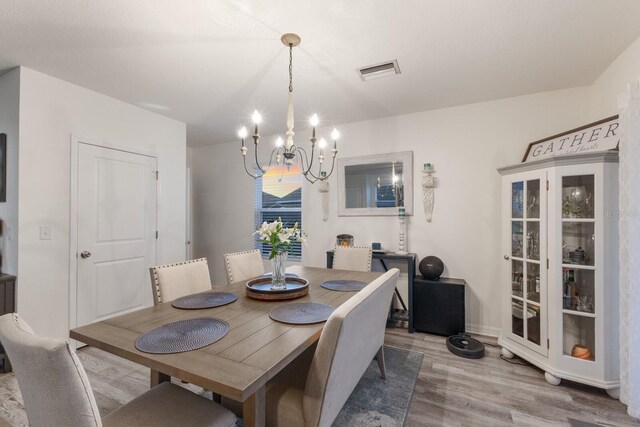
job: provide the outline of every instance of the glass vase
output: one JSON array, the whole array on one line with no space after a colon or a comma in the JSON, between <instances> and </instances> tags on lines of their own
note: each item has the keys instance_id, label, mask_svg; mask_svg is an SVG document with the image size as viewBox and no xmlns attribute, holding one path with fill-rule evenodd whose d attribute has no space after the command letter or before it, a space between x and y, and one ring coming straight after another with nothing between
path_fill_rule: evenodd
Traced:
<instances>
[{"instance_id":1,"label":"glass vase","mask_svg":"<svg viewBox=\"0 0 640 427\"><path fill-rule=\"evenodd\" d=\"M283 251L278 253L271 259L272 269L272 279L271 290L282 290L286 289L286 265L288 252Z\"/></svg>"}]
</instances>

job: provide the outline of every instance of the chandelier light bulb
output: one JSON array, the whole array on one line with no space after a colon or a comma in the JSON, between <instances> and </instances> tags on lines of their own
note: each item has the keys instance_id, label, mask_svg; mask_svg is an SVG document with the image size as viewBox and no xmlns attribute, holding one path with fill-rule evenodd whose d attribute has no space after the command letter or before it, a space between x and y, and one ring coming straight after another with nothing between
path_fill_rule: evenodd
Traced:
<instances>
[{"instance_id":1,"label":"chandelier light bulb","mask_svg":"<svg viewBox=\"0 0 640 427\"><path fill-rule=\"evenodd\" d=\"M393 178L392 179L394 184L398 182L399 178L398 175L393 175Z\"/></svg>"},{"instance_id":2,"label":"chandelier light bulb","mask_svg":"<svg viewBox=\"0 0 640 427\"><path fill-rule=\"evenodd\" d=\"M316 127L319 123L319 119L317 114L315 114L310 118L310 122L311 126Z\"/></svg>"},{"instance_id":3,"label":"chandelier light bulb","mask_svg":"<svg viewBox=\"0 0 640 427\"><path fill-rule=\"evenodd\" d=\"M282 147L284 145L284 141L283 141L282 137L279 137L277 138L275 143L276 147Z\"/></svg>"},{"instance_id":4,"label":"chandelier light bulb","mask_svg":"<svg viewBox=\"0 0 640 427\"><path fill-rule=\"evenodd\" d=\"M257 125L258 124L261 122L262 118L260 114L256 109L251 116L253 123Z\"/></svg>"},{"instance_id":5,"label":"chandelier light bulb","mask_svg":"<svg viewBox=\"0 0 640 427\"><path fill-rule=\"evenodd\" d=\"M246 137L248 133L246 127L242 127L238 132L238 136L242 139L246 138Z\"/></svg>"},{"instance_id":6,"label":"chandelier light bulb","mask_svg":"<svg viewBox=\"0 0 640 427\"><path fill-rule=\"evenodd\" d=\"M339 139L340 135L340 134L337 129L334 128L331 134L331 139L335 141Z\"/></svg>"},{"instance_id":7,"label":"chandelier light bulb","mask_svg":"<svg viewBox=\"0 0 640 427\"><path fill-rule=\"evenodd\" d=\"M326 148L327 144L326 140L323 138L321 138L319 142L319 148L322 149Z\"/></svg>"}]
</instances>

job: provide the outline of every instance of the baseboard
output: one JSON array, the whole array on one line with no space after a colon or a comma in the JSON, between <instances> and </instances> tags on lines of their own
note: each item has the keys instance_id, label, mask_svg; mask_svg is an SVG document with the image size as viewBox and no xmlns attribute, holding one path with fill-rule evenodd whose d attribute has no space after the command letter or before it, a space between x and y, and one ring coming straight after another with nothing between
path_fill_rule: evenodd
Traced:
<instances>
[{"instance_id":1,"label":"baseboard","mask_svg":"<svg viewBox=\"0 0 640 427\"><path fill-rule=\"evenodd\" d=\"M501 330L500 328L483 325L471 324L466 324L465 329L466 327L466 332L470 333L483 335L493 337L499 337Z\"/></svg>"}]
</instances>

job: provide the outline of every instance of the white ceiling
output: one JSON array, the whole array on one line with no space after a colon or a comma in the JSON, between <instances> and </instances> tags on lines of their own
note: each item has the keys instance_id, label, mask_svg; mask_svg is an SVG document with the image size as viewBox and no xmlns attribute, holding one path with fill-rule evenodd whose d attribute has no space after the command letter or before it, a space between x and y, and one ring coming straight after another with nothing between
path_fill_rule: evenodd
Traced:
<instances>
[{"instance_id":1,"label":"white ceiling","mask_svg":"<svg viewBox=\"0 0 640 427\"><path fill-rule=\"evenodd\" d=\"M188 123L188 144L194 146L231 141L255 107L266 117L261 134L283 132L286 106L288 51L279 41L281 33L296 32L302 36L302 45L294 50L294 93L298 135L306 135L306 117L317 111L324 123L331 125L589 84L634 40L640 36L640 0L308 0L304 1L202 0L176 1L162 0L62 0L54 1L0 0L0 70L22 65ZM354 69L397 58L402 75L362 83Z\"/></svg>"}]
</instances>

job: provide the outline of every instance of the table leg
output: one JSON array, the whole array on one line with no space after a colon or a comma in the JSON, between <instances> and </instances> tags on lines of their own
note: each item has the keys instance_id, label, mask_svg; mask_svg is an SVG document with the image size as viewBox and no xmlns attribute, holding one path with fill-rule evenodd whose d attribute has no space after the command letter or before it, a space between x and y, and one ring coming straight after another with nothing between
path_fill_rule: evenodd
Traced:
<instances>
[{"instance_id":1,"label":"table leg","mask_svg":"<svg viewBox=\"0 0 640 427\"><path fill-rule=\"evenodd\" d=\"M159 371L151 370L150 377L150 387L152 388L159 384L163 382L170 382L172 378L168 375L160 372Z\"/></svg>"},{"instance_id":2,"label":"table leg","mask_svg":"<svg viewBox=\"0 0 640 427\"><path fill-rule=\"evenodd\" d=\"M264 427L266 422L265 417L266 419L266 393L265 386L262 386L251 396L243 402L243 426L248 427Z\"/></svg>"}]
</instances>

